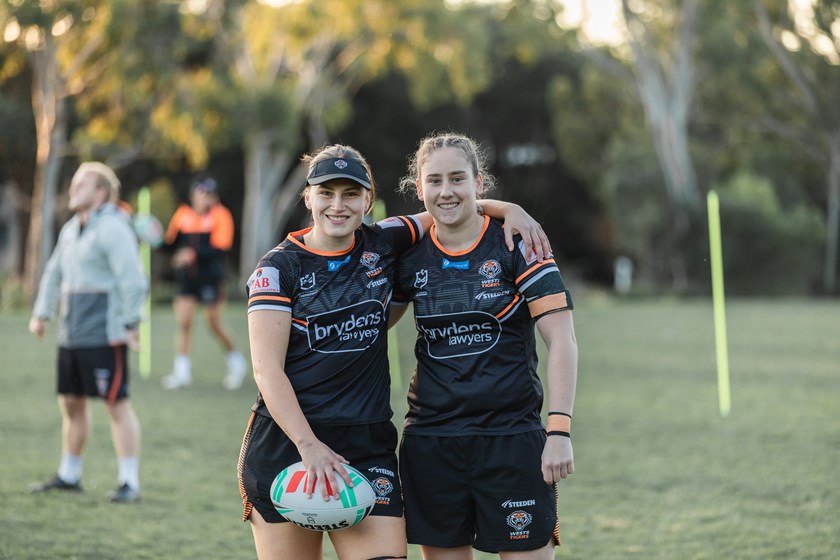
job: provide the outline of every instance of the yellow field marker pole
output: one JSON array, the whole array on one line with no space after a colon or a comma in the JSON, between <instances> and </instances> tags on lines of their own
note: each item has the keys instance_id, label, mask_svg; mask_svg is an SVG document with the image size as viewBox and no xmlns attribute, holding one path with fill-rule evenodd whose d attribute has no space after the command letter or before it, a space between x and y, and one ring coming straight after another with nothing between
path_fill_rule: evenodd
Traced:
<instances>
[{"instance_id":1,"label":"yellow field marker pole","mask_svg":"<svg viewBox=\"0 0 840 560\"><path fill-rule=\"evenodd\" d=\"M143 314L145 320L141 321L139 329L140 343L138 366L141 377L148 378L151 376L151 300L151 292L149 294L144 305ZM150 192L148 187L143 187L138 192L137 204L138 208L138 214L151 214L151 199ZM141 259L145 271L151 280L151 248L147 242L140 242L140 249Z\"/></svg>"},{"instance_id":2,"label":"yellow field marker pole","mask_svg":"<svg viewBox=\"0 0 840 560\"><path fill-rule=\"evenodd\" d=\"M715 191L709 191L707 198L709 229L711 270L715 332L716 356L720 413L722 417L727 417L731 408L731 402L726 325L722 253L719 205L719 199Z\"/></svg>"}]
</instances>

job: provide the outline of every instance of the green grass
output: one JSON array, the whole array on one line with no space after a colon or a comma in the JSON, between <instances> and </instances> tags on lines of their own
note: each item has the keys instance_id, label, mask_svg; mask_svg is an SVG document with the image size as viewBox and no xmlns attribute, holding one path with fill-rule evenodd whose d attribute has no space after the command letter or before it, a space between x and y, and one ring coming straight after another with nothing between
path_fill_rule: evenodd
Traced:
<instances>
[{"instance_id":1,"label":"green grass","mask_svg":"<svg viewBox=\"0 0 840 560\"><path fill-rule=\"evenodd\" d=\"M570 559L837 559L840 546L840 431L837 419L840 390L840 303L832 301L778 300L734 300L727 309L733 412L724 420L718 414L711 308L709 300L617 300L579 297L575 319L580 351L580 371L574 425L576 473L560 487L560 516L563 544L555 556ZM144 501L128 506L110 504L104 496L115 485L116 467L104 409L93 402L93 431L85 461L85 494L34 496L26 492L27 483L49 477L58 465L60 420L54 396L55 339L38 341L27 334L25 314L0 314L0 505L0 559L62 559L255 558L249 526L242 523L235 468L241 438L255 393L253 381L233 394L222 390L223 356L202 322L195 325L194 384L188 391L166 392L160 386L160 377L168 373L174 345L172 313L164 307L154 310L154 374L149 381L133 376L132 396L143 427L142 474ZM407 377L413 368L411 320L406 318L399 326L402 370ZM226 308L227 322L241 347L246 348L245 317L238 302ZM397 422L405 410L404 382L393 391ZM409 558L419 559L419 552L412 546Z\"/></svg>"}]
</instances>

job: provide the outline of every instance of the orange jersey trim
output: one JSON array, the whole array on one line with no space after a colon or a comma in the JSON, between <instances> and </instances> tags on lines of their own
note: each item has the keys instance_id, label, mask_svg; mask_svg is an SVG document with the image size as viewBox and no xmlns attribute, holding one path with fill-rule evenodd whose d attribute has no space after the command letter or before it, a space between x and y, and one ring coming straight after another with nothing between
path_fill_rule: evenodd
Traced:
<instances>
[{"instance_id":1,"label":"orange jersey trim","mask_svg":"<svg viewBox=\"0 0 840 560\"><path fill-rule=\"evenodd\" d=\"M441 251L450 256L462 256L474 250L483 237L489 225L490 221L489 216L484 216L484 223L479 235L473 244L465 250L454 252L447 250L439 241L436 234L436 228L434 224L430 227L430 234L433 242Z\"/></svg>"},{"instance_id":2,"label":"orange jersey trim","mask_svg":"<svg viewBox=\"0 0 840 560\"><path fill-rule=\"evenodd\" d=\"M545 296L529 303L528 306L532 317L537 317L547 312L567 308L568 304L566 293L553 294Z\"/></svg>"},{"instance_id":3,"label":"orange jersey trim","mask_svg":"<svg viewBox=\"0 0 840 560\"><path fill-rule=\"evenodd\" d=\"M404 222L408 228L411 232L412 238L412 245L416 243L417 239L417 232L415 231L416 225L412 221L407 218L403 216L397 216L397 218Z\"/></svg>"},{"instance_id":4,"label":"orange jersey trim","mask_svg":"<svg viewBox=\"0 0 840 560\"><path fill-rule=\"evenodd\" d=\"M517 285L526 277L534 271L543 266L547 264L555 264L554 259L546 259L541 262L537 264L530 268L516 279L515 282Z\"/></svg>"},{"instance_id":5,"label":"orange jersey trim","mask_svg":"<svg viewBox=\"0 0 840 560\"><path fill-rule=\"evenodd\" d=\"M249 298L249 302L260 301L280 301L282 302L291 303L291 299L286 297L278 296L256 295Z\"/></svg>"},{"instance_id":6,"label":"orange jersey trim","mask_svg":"<svg viewBox=\"0 0 840 560\"><path fill-rule=\"evenodd\" d=\"M308 252L318 255L330 257L344 255L352 251L355 245L355 231L353 234L352 241L349 247L343 250L333 252L319 251L307 246L297 239L298 236L302 236L311 231L314 228L311 227L301 230L289 233L287 239Z\"/></svg>"},{"instance_id":7,"label":"orange jersey trim","mask_svg":"<svg viewBox=\"0 0 840 560\"><path fill-rule=\"evenodd\" d=\"M508 311L520 301L522 297L521 294L517 293L514 298L508 306L495 316L497 319L501 319Z\"/></svg>"}]
</instances>

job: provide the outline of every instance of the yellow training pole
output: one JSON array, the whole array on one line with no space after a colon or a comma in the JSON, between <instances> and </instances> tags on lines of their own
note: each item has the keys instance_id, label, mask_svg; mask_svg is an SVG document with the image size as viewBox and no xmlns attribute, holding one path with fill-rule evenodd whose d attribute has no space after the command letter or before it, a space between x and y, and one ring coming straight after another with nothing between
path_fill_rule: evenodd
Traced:
<instances>
[{"instance_id":1,"label":"yellow training pole","mask_svg":"<svg viewBox=\"0 0 840 560\"><path fill-rule=\"evenodd\" d=\"M402 378L400 358L399 343L395 327L388 331L388 350L391 378L392 388L402 391ZM372 217L375 222L381 221L387 217L385 203L381 200L377 200L374 205L372 212Z\"/></svg>"},{"instance_id":2,"label":"yellow training pole","mask_svg":"<svg viewBox=\"0 0 840 560\"><path fill-rule=\"evenodd\" d=\"M141 321L139 329L140 343L138 366L141 377L148 378L151 376L151 298L149 294L144 305L143 313L145 320ZM151 207L150 192L148 187L144 187L139 190L137 200L138 214L151 214ZM151 248L147 242L140 242L140 254L144 269L151 280Z\"/></svg>"},{"instance_id":3,"label":"yellow training pole","mask_svg":"<svg viewBox=\"0 0 840 560\"><path fill-rule=\"evenodd\" d=\"M719 206L719 200L716 192L710 191L707 197L712 285L715 332L716 354L720 414L723 418L729 415L731 404L725 310L722 253Z\"/></svg>"}]
</instances>

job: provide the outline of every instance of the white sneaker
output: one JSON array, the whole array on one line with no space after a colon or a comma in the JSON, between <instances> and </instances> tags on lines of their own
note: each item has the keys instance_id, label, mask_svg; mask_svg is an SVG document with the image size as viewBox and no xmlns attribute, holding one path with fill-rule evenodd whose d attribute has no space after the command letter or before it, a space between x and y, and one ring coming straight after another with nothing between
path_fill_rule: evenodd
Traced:
<instances>
[{"instance_id":1,"label":"white sneaker","mask_svg":"<svg viewBox=\"0 0 840 560\"><path fill-rule=\"evenodd\" d=\"M191 375L180 375L176 372L174 372L169 375L164 377L162 380L163 387L168 390L172 390L187 387L191 384Z\"/></svg>"},{"instance_id":2,"label":"white sneaker","mask_svg":"<svg viewBox=\"0 0 840 560\"><path fill-rule=\"evenodd\" d=\"M231 351L227 357L227 374L223 380L223 385L226 390L235 390L242 386L247 370L247 362L241 353L237 351Z\"/></svg>"},{"instance_id":3,"label":"white sneaker","mask_svg":"<svg viewBox=\"0 0 840 560\"><path fill-rule=\"evenodd\" d=\"M174 357L173 369L171 374L163 378L162 383L164 388L170 390L189 386L191 382L191 361L189 356L179 354Z\"/></svg>"}]
</instances>

